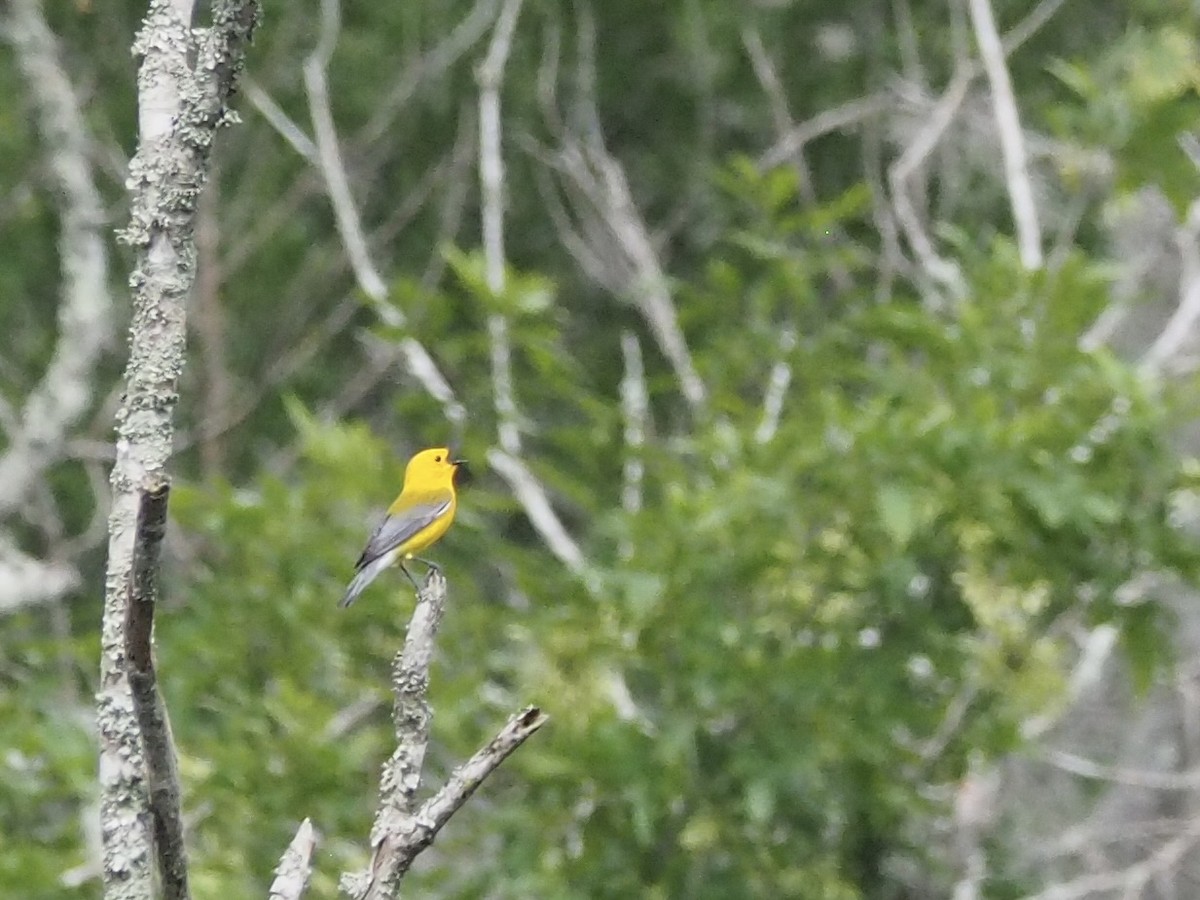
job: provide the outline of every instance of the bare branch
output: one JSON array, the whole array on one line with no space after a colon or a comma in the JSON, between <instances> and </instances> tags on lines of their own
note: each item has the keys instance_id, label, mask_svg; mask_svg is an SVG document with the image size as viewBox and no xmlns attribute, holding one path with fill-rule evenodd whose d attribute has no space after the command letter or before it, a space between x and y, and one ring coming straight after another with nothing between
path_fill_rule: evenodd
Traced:
<instances>
[{"instance_id":1,"label":"bare branch","mask_svg":"<svg viewBox=\"0 0 1200 900\"><path fill-rule=\"evenodd\" d=\"M852 128L887 110L888 102L884 94L873 94L820 112L810 119L792 127L770 148L759 157L758 165L763 168L770 168L779 165L803 149L808 143L827 134Z\"/></svg>"},{"instance_id":2,"label":"bare branch","mask_svg":"<svg viewBox=\"0 0 1200 900\"><path fill-rule=\"evenodd\" d=\"M775 435L782 412L783 402L792 378L792 369L789 357L797 342L797 332L794 325L789 324L782 329L779 339L779 358L772 367L763 401L763 414L755 433L755 439L759 444L769 442Z\"/></svg>"},{"instance_id":3,"label":"bare branch","mask_svg":"<svg viewBox=\"0 0 1200 900\"><path fill-rule=\"evenodd\" d=\"M955 299L965 296L966 287L957 265L939 256L921 220L911 194L911 181L943 136L966 97L972 77L970 70L960 70L955 75L946 91L935 105L924 126L888 170L888 178L897 220L922 268L938 287L949 289Z\"/></svg>"},{"instance_id":4,"label":"bare branch","mask_svg":"<svg viewBox=\"0 0 1200 900\"><path fill-rule=\"evenodd\" d=\"M564 132L553 162L573 203L582 234L569 224L563 235L564 244L588 274L609 291L627 296L645 318L658 345L675 372L682 394L694 414L704 413L707 391L696 369L681 328L668 281L646 223L636 205L623 168L604 145L594 88L594 25L585 7L580 17L579 35L580 59L578 76L581 116L585 123L583 136Z\"/></svg>"},{"instance_id":5,"label":"bare branch","mask_svg":"<svg viewBox=\"0 0 1200 900\"><path fill-rule=\"evenodd\" d=\"M185 301L195 278L194 231L197 199L206 178L215 130L231 120L227 105L257 20L258 6L254 0L218 0L212 7L212 27L193 30L191 0L153 1L133 47L142 60L138 71L139 147L130 165L131 220L122 237L134 248L133 319L123 402L117 414L118 432L112 491L97 719L100 735L101 812L106 897L111 900L151 898L154 889L151 871L151 818L142 739L130 687L125 630L138 538L137 520L142 486L162 484L173 437L173 415L184 358Z\"/></svg>"},{"instance_id":6,"label":"bare branch","mask_svg":"<svg viewBox=\"0 0 1200 900\"><path fill-rule=\"evenodd\" d=\"M1200 318L1200 238L1200 199L1190 205L1184 225L1177 230L1176 243L1181 260L1180 271L1179 303L1164 327L1140 362L1139 369L1145 374L1152 374L1162 370L1196 334L1196 326Z\"/></svg>"},{"instance_id":7,"label":"bare branch","mask_svg":"<svg viewBox=\"0 0 1200 900\"><path fill-rule=\"evenodd\" d=\"M302 822L275 870L275 876L270 887L269 900L300 900L307 888L312 869L311 860L318 838L310 819L306 818Z\"/></svg>"},{"instance_id":8,"label":"bare branch","mask_svg":"<svg viewBox=\"0 0 1200 900\"><path fill-rule=\"evenodd\" d=\"M520 459L493 448L487 457L490 464L508 484L525 511L531 523L556 558L576 574L582 573L585 567L584 555L578 545L568 532L551 505L544 488Z\"/></svg>"},{"instance_id":9,"label":"bare branch","mask_svg":"<svg viewBox=\"0 0 1200 900\"><path fill-rule=\"evenodd\" d=\"M640 343L633 331L625 330L621 336L621 345L624 362L624 374L620 389L624 419L625 461L623 471L622 506L627 513L635 514L642 509L642 485L644 474L644 465L641 455L645 443L649 410L649 398Z\"/></svg>"},{"instance_id":10,"label":"bare branch","mask_svg":"<svg viewBox=\"0 0 1200 900\"><path fill-rule=\"evenodd\" d=\"M1051 750L1039 755L1047 762L1059 769L1086 779L1157 791L1193 791L1200 787L1200 768L1184 772L1160 772L1101 764L1068 751Z\"/></svg>"},{"instance_id":11,"label":"bare branch","mask_svg":"<svg viewBox=\"0 0 1200 900\"><path fill-rule=\"evenodd\" d=\"M127 672L136 716L144 748L150 810L154 826L154 845L164 896L168 900L186 900L189 896L186 853L181 810L181 792L176 753L165 703L158 689L152 642L155 609L159 595L158 581L161 548L166 528L169 485L164 479L145 486L140 496L135 529L134 548L124 631Z\"/></svg>"},{"instance_id":12,"label":"bare branch","mask_svg":"<svg viewBox=\"0 0 1200 900\"><path fill-rule=\"evenodd\" d=\"M369 144L382 138L409 100L416 94L422 83L437 77L447 71L483 37L495 17L500 0L476 0L475 4L445 38L427 51L420 54L414 63L403 72L394 86L376 105L376 111L356 137L362 142Z\"/></svg>"},{"instance_id":13,"label":"bare branch","mask_svg":"<svg viewBox=\"0 0 1200 900\"><path fill-rule=\"evenodd\" d=\"M1109 624L1102 624L1089 629L1078 661L1073 668L1062 703L1056 708L1025 720L1021 726L1022 737L1028 741L1033 741L1047 733L1084 694L1090 688L1098 682L1103 674L1105 665L1116 646L1119 633L1116 627Z\"/></svg>"},{"instance_id":14,"label":"bare branch","mask_svg":"<svg viewBox=\"0 0 1200 900\"><path fill-rule=\"evenodd\" d=\"M644 461L643 456L649 413L649 399L640 344L634 332L626 330L621 334L621 345L624 362L624 376L620 386L622 412L624 420L624 446L622 506L627 514L633 516L641 510L643 502ZM621 559L632 558L634 548L631 539L623 536L620 549Z\"/></svg>"},{"instance_id":15,"label":"bare branch","mask_svg":"<svg viewBox=\"0 0 1200 900\"><path fill-rule=\"evenodd\" d=\"M62 296L58 313L58 339L53 356L39 384L30 393L20 414L20 421L8 435L8 447L0 459L0 516L18 507L46 468L60 457L66 434L88 408L94 391L92 372L111 334L113 302L108 283L108 256L103 230L107 225L90 158L91 140L78 97L62 65L56 41L45 20L40 0L13 0L9 31L16 57L34 103L37 123L57 185L61 234L59 242L63 280Z\"/></svg>"},{"instance_id":16,"label":"bare branch","mask_svg":"<svg viewBox=\"0 0 1200 900\"><path fill-rule=\"evenodd\" d=\"M1077 900L1113 891L1123 891L1121 896L1129 898L1145 896L1142 891L1150 880L1171 870L1200 842L1200 819L1197 819L1175 837L1165 842L1154 852L1141 861L1121 870L1107 871L1086 875L1068 882L1053 885L1034 895L1027 896L1024 900Z\"/></svg>"},{"instance_id":17,"label":"bare branch","mask_svg":"<svg viewBox=\"0 0 1200 900\"><path fill-rule=\"evenodd\" d=\"M385 282L372 260L342 159L329 101L326 73L340 30L340 0L321 0L321 27L317 45L306 61L303 68L320 168L335 215L338 231L346 250L357 283L372 305L373 310L384 324L396 328L404 328L407 319L396 306L388 302L388 290ZM409 336L400 339L399 344L410 372L430 395L441 404L448 419L461 428L466 419L466 412L430 354L418 340Z\"/></svg>"},{"instance_id":18,"label":"bare branch","mask_svg":"<svg viewBox=\"0 0 1200 900\"><path fill-rule=\"evenodd\" d=\"M417 855L431 843L439 830L484 780L505 758L547 721L541 711L531 706L512 718L496 738L453 773L444 786L417 810L415 798L421 783L423 765L429 737L432 712L428 701L429 671L437 632L445 611L446 581L439 571L431 569L420 592L403 647L393 662L392 683L395 701L393 711L397 748L384 767L380 787L380 803L371 834L372 858L366 873L342 875L341 887L354 898L378 900L396 897L400 881Z\"/></svg>"},{"instance_id":19,"label":"bare branch","mask_svg":"<svg viewBox=\"0 0 1200 900\"><path fill-rule=\"evenodd\" d=\"M479 105L479 171L482 205L482 226L487 285L493 296L501 296L505 291L504 208L504 170L501 133L500 88L514 33L523 0L506 0L485 58L477 70L477 80L480 88ZM511 353L507 318L499 312L492 312L488 319L492 366L493 400L497 415L500 447L508 454L520 454L520 435L511 368Z\"/></svg>"},{"instance_id":20,"label":"bare branch","mask_svg":"<svg viewBox=\"0 0 1200 900\"><path fill-rule=\"evenodd\" d=\"M549 720L538 707L528 707L513 716L495 738L454 771L443 787L421 807L417 814L409 817L396 828L385 834L372 862L371 877L364 897L368 900L389 900L395 896L395 890L386 886L399 880L405 874L417 855L430 845L443 826L499 765Z\"/></svg>"},{"instance_id":21,"label":"bare branch","mask_svg":"<svg viewBox=\"0 0 1200 900\"><path fill-rule=\"evenodd\" d=\"M989 82L1000 145L1022 264L1028 270L1039 270L1043 264L1040 229L1017 106L1003 48L989 0L969 0L969 10L984 69Z\"/></svg>"},{"instance_id":22,"label":"bare branch","mask_svg":"<svg viewBox=\"0 0 1200 900\"><path fill-rule=\"evenodd\" d=\"M321 167L317 146L304 131L270 96L255 80L247 78L244 87L244 91L247 98L268 124L303 158L315 167Z\"/></svg>"},{"instance_id":23,"label":"bare branch","mask_svg":"<svg viewBox=\"0 0 1200 900\"><path fill-rule=\"evenodd\" d=\"M341 154L329 99L326 71L334 50L340 28L340 0L321 0L321 24L317 45L304 63L303 74L318 154L319 166L327 188L340 235L357 282L363 291L375 304L376 313L385 324L395 327L403 327L405 319L402 313L386 302L387 286L372 262Z\"/></svg>"}]
</instances>

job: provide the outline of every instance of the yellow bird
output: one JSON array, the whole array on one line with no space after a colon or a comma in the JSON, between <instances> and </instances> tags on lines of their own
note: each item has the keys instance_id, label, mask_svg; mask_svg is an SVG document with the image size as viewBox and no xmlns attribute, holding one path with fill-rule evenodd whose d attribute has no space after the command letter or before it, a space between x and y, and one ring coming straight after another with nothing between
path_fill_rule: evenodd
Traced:
<instances>
[{"instance_id":1,"label":"yellow bird","mask_svg":"<svg viewBox=\"0 0 1200 900\"><path fill-rule=\"evenodd\" d=\"M414 558L435 570L440 570L437 564L414 555L434 544L443 536L454 520L457 503L455 486L456 476L468 474L464 460L452 458L449 448L425 449L411 458L406 468L402 491L387 511L387 515L374 531L355 566L356 573L338 606L348 607L380 572L392 565L397 564L419 592L419 588L403 562Z\"/></svg>"}]
</instances>

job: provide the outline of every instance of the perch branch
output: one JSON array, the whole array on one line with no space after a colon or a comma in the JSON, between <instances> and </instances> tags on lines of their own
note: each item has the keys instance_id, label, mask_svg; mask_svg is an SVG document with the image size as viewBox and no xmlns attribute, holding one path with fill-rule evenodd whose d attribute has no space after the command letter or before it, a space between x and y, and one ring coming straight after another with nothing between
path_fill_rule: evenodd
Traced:
<instances>
[{"instance_id":1,"label":"perch branch","mask_svg":"<svg viewBox=\"0 0 1200 900\"><path fill-rule=\"evenodd\" d=\"M440 829L499 764L547 721L541 711L531 706L512 718L497 737L453 773L442 788L417 809L416 802L429 735L432 712L428 701L429 671L435 640L446 606L446 581L439 571L431 570L421 588L404 644L393 663L392 682L394 697L393 716L397 748L383 768L380 790L380 804L371 833L372 858L366 873L343 875L342 889L359 900L391 900L396 897L400 882L415 857L431 843Z\"/></svg>"},{"instance_id":2,"label":"perch branch","mask_svg":"<svg viewBox=\"0 0 1200 900\"><path fill-rule=\"evenodd\" d=\"M305 818L302 822L275 870L275 876L270 887L269 900L300 900L306 889L312 872L311 859L317 840L317 835L310 819Z\"/></svg>"},{"instance_id":3,"label":"perch branch","mask_svg":"<svg viewBox=\"0 0 1200 900\"><path fill-rule=\"evenodd\" d=\"M497 736L453 772L443 787L421 807L417 814L408 818L402 830L386 834L377 850L372 869L372 885L366 896L370 900L390 898L395 895L375 886L386 884L389 878L399 879L408 869L417 855L430 845L443 826L500 764L548 721L548 717L537 707L528 707L512 717Z\"/></svg>"}]
</instances>

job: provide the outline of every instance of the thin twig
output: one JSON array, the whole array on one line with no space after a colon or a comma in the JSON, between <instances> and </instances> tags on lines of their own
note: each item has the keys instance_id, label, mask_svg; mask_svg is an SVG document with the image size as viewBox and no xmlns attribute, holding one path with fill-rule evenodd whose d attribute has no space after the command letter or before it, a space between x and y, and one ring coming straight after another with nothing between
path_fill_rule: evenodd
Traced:
<instances>
[{"instance_id":1,"label":"thin twig","mask_svg":"<svg viewBox=\"0 0 1200 900\"><path fill-rule=\"evenodd\" d=\"M585 567L584 557L581 549L568 532L550 503L544 488L520 459L495 448L488 451L487 457L490 465L508 484L525 511L531 523L555 557L574 573L581 574Z\"/></svg>"},{"instance_id":2,"label":"thin twig","mask_svg":"<svg viewBox=\"0 0 1200 900\"><path fill-rule=\"evenodd\" d=\"M640 343L633 331L625 330L620 337L624 366L624 373L620 389L622 414L624 419L624 444L622 506L627 515L634 516L641 510L643 503L643 486L645 466L643 455L649 410L649 398ZM632 541L627 535L621 540L620 557L625 560L632 558L634 547Z\"/></svg>"},{"instance_id":3,"label":"thin twig","mask_svg":"<svg viewBox=\"0 0 1200 900\"><path fill-rule=\"evenodd\" d=\"M789 128L758 160L759 167L766 169L779 165L803 150L807 144L825 135L855 127L887 110L889 105L887 97L880 92L835 107L823 110L809 119Z\"/></svg>"},{"instance_id":4,"label":"thin twig","mask_svg":"<svg viewBox=\"0 0 1200 900\"><path fill-rule=\"evenodd\" d=\"M1190 205L1184 225L1177 230L1176 243L1181 262L1179 280L1179 301L1173 313L1140 362L1139 369L1145 374L1151 374L1161 371L1165 366L1186 344L1189 339L1194 337L1197 323L1200 318L1200 205L1200 199Z\"/></svg>"},{"instance_id":5,"label":"thin twig","mask_svg":"<svg viewBox=\"0 0 1200 900\"><path fill-rule=\"evenodd\" d=\"M1061 770L1086 779L1157 791L1194 791L1200 787L1200 768L1182 772L1160 772L1102 764L1067 751L1050 750L1037 754L1048 763Z\"/></svg>"},{"instance_id":6,"label":"thin twig","mask_svg":"<svg viewBox=\"0 0 1200 900\"><path fill-rule=\"evenodd\" d=\"M1122 891L1122 897L1132 898L1144 896L1143 889L1151 879L1168 871L1179 863L1182 859L1200 840L1200 819L1196 819L1181 833L1163 844L1155 851L1139 862L1120 870L1092 873L1073 880L1053 885L1033 895L1029 895L1023 900L1081 900L1115 891Z\"/></svg>"},{"instance_id":7,"label":"thin twig","mask_svg":"<svg viewBox=\"0 0 1200 900\"><path fill-rule=\"evenodd\" d=\"M783 403L792 378L791 352L795 349L797 341L797 331L794 324L788 324L780 332L778 358L772 367L764 396L762 417L755 433L755 440L761 444L769 442L776 433L782 412Z\"/></svg>"},{"instance_id":8,"label":"thin twig","mask_svg":"<svg viewBox=\"0 0 1200 900\"><path fill-rule=\"evenodd\" d=\"M372 262L342 157L331 110L326 71L335 48L340 28L340 0L321 0L321 15L318 42L304 63L303 72L321 174L324 178L340 235L357 282L374 304L381 321L390 326L403 327L406 318L399 310L386 302L387 288L384 280Z\"/></svg>"},{"instance_id":9,"label":"thin twig","mask_svg":"<svg viewBox=\"0 0 1200 900\"><path fill-rule=\"evenodd\" d=\"M254 79L247 79L243 87L246 97L269 125L303 158L314 166L319 167L320 161L317 146L302 129L270 96Z\"/></svg>"},{"instance_id":10,"label":"thin twig","mask_svg":"<svg viewBox=\"0 0 1200 900\"><path fill-rule=\"evenodd\" d=\"M486 55L476 72L479 89L479 165L483 242L487 286L494 297L501 297L505 290L504 211L504 170L501 129L500 88L514 33L523 0L506 0L496 24L494 34ZM507 454L519 455L521 448L518 414L514 393L507 317L502 312L493 312L488 316L494 404L497 416L499 444Z\"/></svg>"},{"instance_id":11,"label":"thin twig","mask_svg":"<svg viewBox=\"0 0 1200 900\"><path fill-rule=\"evenodd\" d=\"M160 554L166 528L169 486L164 478L142 488L138 506L125 626L125 657L134 706L144 748L150 810L154 826L154 846L165 900L186 900L189 896L186 853L181 808L181 792L176 753L165 703L158 688L152 644L155 610L159 595Z\"/></svg>"},{"instance_id":12,"label":"thin twig","mask_svg":"<svg viewBox=\"0 0 1200 900\"><path fill-rule=\"evenodd\" d=\"M969 0L970 15L985 72L989 83L1000 146L1022 265L1028 270L1039 270L1043 264L1041 233L1017 106L1003 48L989 0Z\"/></svg>"},{"instance_id":13,"label":"thin twig","mask_svg":"<svg viewBox=\"0 0 1200 900\"><path fill-rule=\"evenodd\" d=\"M312 869L311 860L318 838L310 819L306 818L302 822L275 870L275 876L269 890L269 900L300 900L307 888Z\"/></svg>"},{"instance_id":14,"label":"thin twig","mask_svg":"<svg viewBox=\"0 0 1200 900\"><path fill-rule=\"evenodd\" d=\"M459 23L439 42L426 52L422 52L412 64L403 71L394 86L374 105L375 111L366 124L355 137L360 144L369 145L383 138L398 115L417 92L422 84L444 74L480 40L491 25L499 5L499 0L478 0Z\"/></svg>"},{"instance_id":15,"label":"thin twig","mask_svg":"<svg viewBox=\"0 0 1200 900\"><path fill-rule=\"evenodd\" d=\"M565 178L585 238L569 225L561 237L566 247L601 285L612 292L627 295L647 321L652 334L676 375L680 390L693 414L704 415L708 392L696 368L681 327L668 281L647 225L638 208L623 167L605 147L595 92L595 25L585 5L579 14L579 59L577 81L579 88L579 117L583 120L582 135L564 132L553 165ZM592 265L593 259L603 260L600 266Z\"/></svg>"},{"instance_id":16,"label":"thin twig","mask_svg":"<svg viewBox=\"0 0 1200 900\"><path fill-rule=\"evenodd\" d=\"M420 808L416 815L408 817L399 827L385 834L372 862L371 878L364 900L391 900L396 893L386 885L397 883L407 871L418 854L430 845L443 826L500 764L549 720L539 708L530 706L514 715L493 739L453 772L443 787Z\"/></svg>"},{"instance_id":17,"label":"thin twig","mask_svg":"<svg viewBox=\"0 0 1200 900\"><path fill-rule=\"evenodd\" d=\"M888 170L888 178L897 220L922 268L937 287L949 289L954 300L965 296L966 285L956 264L939 256L913 202L910 183L946 131L966 97L973 75L968 69L960 69L952 79L950 85L929 114L925 125Z\"/></svg>"},{"instance_id":18,"label":"thin twig","mask_svg":"<svg viewBox=\"0 0 1200 900\"><path fill-rule=\"evenodd\" d=\"M397 329L406 326L406 318L401 310L389 301L386 283L372 260L343 162L331 111L326 73L340 30L340 0L321 0L321 25L317 44L303 66L303 71L320 167L335 216L338 232L345 248L357 283L370 302L375 313L384 324ZM424 345L410 335L398 341L410 372L430 395L442 405L444 415L459 428L466 421L466 411Z\"/></svg>"}]
</instances>

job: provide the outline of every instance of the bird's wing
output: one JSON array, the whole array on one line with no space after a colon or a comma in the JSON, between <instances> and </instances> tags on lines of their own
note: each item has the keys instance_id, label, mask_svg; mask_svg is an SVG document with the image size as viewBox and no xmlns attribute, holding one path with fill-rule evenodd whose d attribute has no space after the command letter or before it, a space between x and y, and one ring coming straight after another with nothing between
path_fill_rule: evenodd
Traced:
<instances>
[{"instance_id":1,"label":"bird's wing","mask_svg":"<svg viewBox=\"0 0 1200 900\"><path fill-rule=\"evenodd\" d=\"M408 506L402 510L386 516L373 533L354 567L359 570L400 546L445 514L452 504L453 496L448 493L444 495L436 495Z\"/></svg>"}]
</instances>

